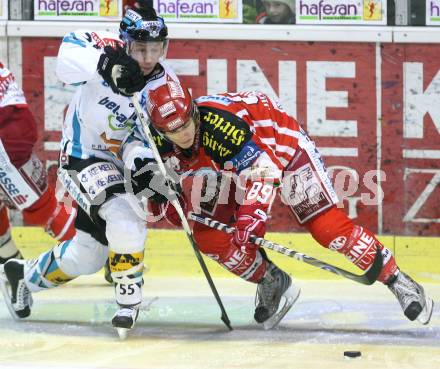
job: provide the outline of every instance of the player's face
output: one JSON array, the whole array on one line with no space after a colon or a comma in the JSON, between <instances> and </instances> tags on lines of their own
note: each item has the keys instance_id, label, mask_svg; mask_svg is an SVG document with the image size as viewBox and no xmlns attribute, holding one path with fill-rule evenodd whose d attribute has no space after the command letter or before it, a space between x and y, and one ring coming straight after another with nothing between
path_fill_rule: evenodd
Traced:
<instances>
[{"instance_id":1,"label":"player's face","mask_svg":"<svg viewBox=\"0 0 440 369\"><path fill-rule=\"evenodd\" d=\"M162 41L153 41L145 42L135 41L130 44L130 48L129 52L130 56L134 58L138 62L143 73L146 75L150 74L154 69L159 60L164 54L164 46Z\"/></svg>"},{"instance_id":2,"label":"player's face","mask_svg":"<svg viewBox=\"0 0 440 369\"><path fill-rule=\"evenodd\" d=\"M280 2L274 1L264 1L263 4L267 13L268 16L274 24L275 23L282 24L288 21L290 14L290 8L285 4Z\"/></svg>"},{"instance_id":3,"label":"player's face","mask_svg":"<svg viewBox=\"0 0 440 369\"><path fill-rule=\"evenodd\" d=\"M165 136L174 143L178 146L184 149L188 149L193 145L195 136L196 125L193 118L190 118L183 126L173 131L165 132Z\"/></svg>"}]
</instances>

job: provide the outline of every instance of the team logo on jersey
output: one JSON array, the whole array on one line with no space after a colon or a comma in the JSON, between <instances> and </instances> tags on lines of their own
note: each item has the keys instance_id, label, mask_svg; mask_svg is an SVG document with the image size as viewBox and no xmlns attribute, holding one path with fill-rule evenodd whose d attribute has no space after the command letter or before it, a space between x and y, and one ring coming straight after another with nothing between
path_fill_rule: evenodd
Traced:
<instances>
[{"instance_id":1,"label":"team logo on jersey","mask_svg":"<svg viewBox=\"0 0 440 369\"><path fill-rule=\"evenodd\" d=\"M207 154L217 162L222 164L230 160L242 151L243 145L251 139L252 133L247 123L235 115L227 111L199 106L200 118L202 126L201 143Z\"/></svg>"},{"instance_id":2,"label":"team logo on jersey","mask_svg":"<svg viewBox=\"0 0 440 369\"><path fill-rule=\"evenodd\" d=\"M126 116L124 113L120 112L121 105L111 100L107 97L105 97L99 101L98 104L106 108L111 111L112 115L108 116L109 122L109 127L113 130L119 130L123 129L130 128L127 124L127 121L135 121L137 117L134 111L130 116ZM133 105L131 104L128 106L133 107ZM120 128L123 126L124 124L124 128ZM111 127L117 127L115 129Z\"/></svg>"},{"instance_id":3,"label":"team logo on jersey","mask_svg":"<svg viewBox=\"0 0 440 369\"><path fill-rule=\"evenodd\" d=\"M0 187L9 197L14 203L14 204L21 205L25 203L26 203L28 196L25 194L20 193L20 191L14 183L13 183L11 178L9 177L7 172L2 169L0 169Z\"/></svg>"},{"instance_id":4,"label":"team logo on jersey","mask_svg":"<svg viewBox=\"0 0 440 369\"><path fill-rule=\"evenodd\" d=\"M122 142L123 141L119 140L108 138L105 132L102 132L100 136L102 140L105 144L105 150L102 151L107 151L107 150L115 154L116 155L118 155Z\"/></svg>"},{"instance_id":5,"label":"team logo on jersey","mask_svg":"<svg viewBox=\"0 0 440 369\"><path fill-rule=\"evenodd\" d=\"M262 153L264 151L258 147L251 139L249 142L245 144L241 151L231 160L235 168L239 171L249 167Z\"/></svg>"},{"instance_id":6,"label":"team logo on jersey","mask_svg":"<svg viewBox=\"0 0 440 369\"><path fill-rule=\"evenodd\" d=\"M300 224L302 224L310 218L326 209L332 205L332 202L322 185L321 179L311 165L304 156L304 165L300 161L294 170L293 170L284 178L283 195L287 202L292 208Z\"/></svg>"},{"instance_id":7,"label":"team logo on jersey","mask_svg":"<svg viewBox=\"0 0 440 369\"><path fill-rule=\"evenodd\" d=\"M116 116L112 114L108 116L108 123L111 130L116 131L121 131L127 129L131 129L134 127L135 123L133 120L129 119L123 122L119 122L116 117Z\"/></svg>"},{"instance_id":8,"label":"team logo on jersey","mask_svg":"<svg viewBox=\"0 0 440 369\"><path fill-rule=\"evenodd\" d=\"M237 120L240 118L232 116L236 118L234 120L230 119L223 114L216 113L213 111L207 111L207 114L203 114L203 120L210 125L210 130L219 135L217 136L223 136L223 140L229 141L231 143L236 146L240 146L244 142L249 131L246 126L245 122Z\"/></svg>"},{"instance_id":9,"label":"team logo on jersey","mask_svg":"<svg viewBox=\"0 0 440 369\"><path fill-rule=\"evenodd\" d=\"M329 247L330 250L336 251L340 250L345 244L347 240L348 239L344 236L339 236L330 242Z\"/></svg>"},{"instance_id":10,"label":"team logo on jersey","mask_svg":"<svg viewBox=\"0 0 440 369\"><path fill-rule=\"evenodd\" d=\"M79 173L77 174L77 178L81 181L81 185L89 195L89 196L92 201L96 198L103 192L104 192L111 186L115 184L120 184L124 183L124 179L123 175L119 172L118 168L112 163L103 162L99 162L91 165L85 168Z\"/></svg>"},{"instance_id":11,"label":"team logo on jersey","mask_svg":"<svg viewBox=\"0 0 440 369\"><path fill-rule=\"evenodd\" d=\"M110 46L115 49L118 44L121 47L125 46L124 45L122 41L114 39L115 38L101 38L97 33L93 32L91 34L87 33L86 34L86 35L89 40L89 43L92 39L95 43L94 47L98 49L104 48L106 46Z\"/></svg>"}]
</instances>

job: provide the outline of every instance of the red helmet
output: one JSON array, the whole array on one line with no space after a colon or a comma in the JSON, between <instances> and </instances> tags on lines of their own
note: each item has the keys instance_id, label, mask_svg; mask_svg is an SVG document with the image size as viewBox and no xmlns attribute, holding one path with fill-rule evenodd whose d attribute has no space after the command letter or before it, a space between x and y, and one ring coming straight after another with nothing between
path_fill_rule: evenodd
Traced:
<instances>
[{"instance_id":1,"label":"red helmet","mask_svg":"<svg viewBox=\"0 0 440 369\"><path fill-rule=\"evenodd\" d=\"M176 130L185 124L189 119L193 117L196 110L189 91L179 83L169 79L165 84L154 90L149 91L148 95L147 106L149 116L154 127L161 132L168 132Z\"/></svg>"}]
</instances>

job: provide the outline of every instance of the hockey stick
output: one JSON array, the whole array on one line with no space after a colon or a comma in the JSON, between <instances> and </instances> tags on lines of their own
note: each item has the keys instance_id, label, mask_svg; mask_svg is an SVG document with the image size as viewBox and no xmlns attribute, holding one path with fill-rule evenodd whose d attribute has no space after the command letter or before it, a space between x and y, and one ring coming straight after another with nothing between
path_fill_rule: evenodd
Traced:
<instances>
[{"instance_id":1,"label":"hockey stick","mask_svg":"<svg viewBox=\"0 0 440 369\"><path fill-rule=\"evenodd\" d=\"M293 258L319 268L341 276L362 284L369 285L373 284L377 279L382 269L382 254L379 249L377 249L376 256L372 265L366 273L362 275L358 275L316 259L288 248L279 244L251 235L250 240L255 244L270 249L279 253ZM188 215L188 219L192 220L205 225L211 228L229 233L233 233L236 229L225 224L210 218L201 216L191 212Z\"/></svg>"},{"instance_id":2,"label":"hockey stick","mask_svg":"<svg viewBox=\"0 0 440 369\"><path fill-rule=\"evenodd\" d=\"M175 197L170 201L176 210L181 220L183 229L184 229L191 244L197 259L208 282L214 296L221 310L221 319L228 328L229 330L233 330L229 319L220 297L214 284L210 274L194 239L186 217L177 197ZM173 188L168 179L166 169L156 146L143 111L139 103L139 96L136 92L132 98L132 103L133 103L144 133L148 141L154 157L158 165L159 170L166 180L166 184L171 188Z\"/></svg>"}]
</instances>

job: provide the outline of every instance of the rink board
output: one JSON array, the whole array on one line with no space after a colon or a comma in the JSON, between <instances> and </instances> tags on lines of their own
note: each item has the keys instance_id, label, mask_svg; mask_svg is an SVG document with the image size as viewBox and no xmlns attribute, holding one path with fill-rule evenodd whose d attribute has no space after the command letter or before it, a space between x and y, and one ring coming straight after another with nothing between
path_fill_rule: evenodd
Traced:
<instances>
[{"instance_id":1,"label":"rink board","mask_svg":"<svg viewBox=\"0 0 440 369\"><path fill-rule=\"evenodd\" d=\"M231 40L232 34L227 35L216 28L217 39L203 39L201 30L193 30L196 39L173 39L167 54L167 60L181 80L190 87L195 96L231 91L259 90L279 100L288 113L295 117L316 143L331 174L335 189L351 219L375 233L438 237L440 233L440 218L437 200L440 196L439 172L440 147L439 132L440 118L439 91L440 44L407 44L364 42L363 38L354 42L338 42L353 37L352 30L347 30L344 35L329 42L312 42L314 26L296 26L286 32L296 36L301 29L305 38L301 41L293 39L281 41L275 37L271 40ZM76 89L62 84L53 72L56 68L56 57L62 35L54 28L38 38L38 28L33 27L35 32L28 37L10 37L10 63L20 80L38 127L39 138L34 148L49 169L50 176L54 179L58 162L62 123L65 110ZM275 231L303 231L290 217L288 207L273 206L271 228ZM249 28L235 31L236 36L245 38L253 32ZM326 27L316 31L323 35L331 35L332 31ZM267 27L266 36L274 37L272 31L285 29ZM369 34L365 27L356 35ZM439 38L431 33L431 40ZM72 24L69 32L77 27Z\"/></svg>"},{"instance_id":2,"label":"rink board","mask_svg":"<svg viewBox=\"0 0 440 369\"><path fill-rule=\"evenodd\" d=\"M177 230L161 230L153 229L149 231L145 261L150 274L156 276L202 276L202 272L198 264L184 232ZM418 280L436 283L440 283L440 237L432 237L380 236L379 238L386 246L392 250L400 267ZM339 254L330 251L322 247L307 234L287 233L268 233L266 238L318 259L360 274L360 271ZM13 236L26 258L33 257L56 244L41 228L29 227L14 227ZM301 279L340 279L340 277L285 256L268 250L270 257L281 267L293 275ZM205 258L212 275L218 277L234 277L230 273L219 267L217 263Z\"/></svg>"}]
</instances>

